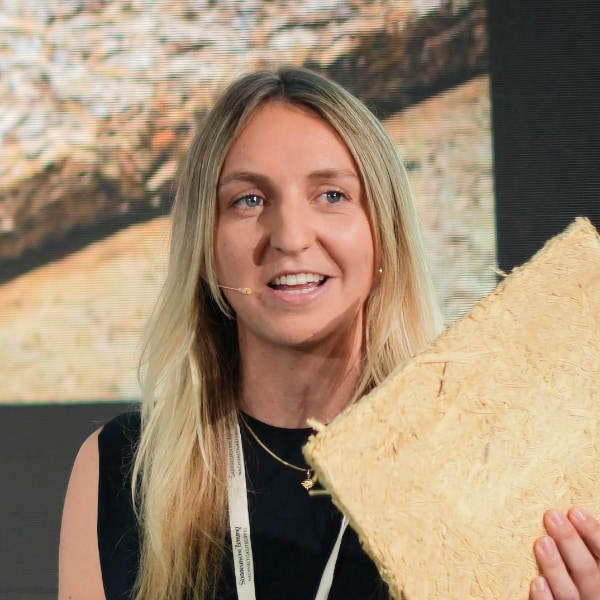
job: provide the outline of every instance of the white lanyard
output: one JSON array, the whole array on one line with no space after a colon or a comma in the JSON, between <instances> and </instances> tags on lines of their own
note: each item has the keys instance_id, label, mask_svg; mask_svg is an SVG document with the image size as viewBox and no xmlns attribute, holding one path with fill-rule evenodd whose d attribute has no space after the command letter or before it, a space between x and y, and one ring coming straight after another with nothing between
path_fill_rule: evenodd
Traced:
<instances>
[{"instance_id":1,"label":"white lanyard","mask_svg":"<svg viewBox=\"0 0 600 600\"><path fill-rule=\"evenodd\" d=\"M239 600L255 600L253 558L250 537L249 517L244 459L239 424L236 423L229 432L228 439L228 472L229 476L228 489L229 514L232 552L237 591Z\"/></svg>"},{"instance_id":2,"label":"white lanyard","mask_svg":"<svg viewBox=\"0 0 600 600\"><path fill-rule=\"evenodd\" d=\"M229 476L228 491L230 530L234 570L236 581L238 600L256 600L252 549L251 544L245 468L239 423L234 423L228 431L228 472ZM343 535L348 523L347 519L344 515L337 538L324 570L315 600L327 600L332 585L335 566L339 552Z\"/></svg>"}]
</instances>

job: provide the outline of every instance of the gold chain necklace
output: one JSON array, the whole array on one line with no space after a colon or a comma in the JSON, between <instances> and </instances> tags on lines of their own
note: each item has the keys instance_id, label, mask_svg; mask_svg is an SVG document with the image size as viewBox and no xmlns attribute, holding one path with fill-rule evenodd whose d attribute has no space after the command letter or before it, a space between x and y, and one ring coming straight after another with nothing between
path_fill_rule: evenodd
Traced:
<instances>
[{"instance_id":1,"label":"gold chain necklace","mask_svg":"<svg viewBox=\"0 0 600 600\"><path fill-rule=\"evenodd\" d=\"M248 431L261 448L277 461L286 466L305 474L305 479L300 483L308 492L315 484L313 477L313 470L309 468L305 468L294 465L286 461L278 456L262 442L241 413L239 413L241 420Z\"/></svg>"}]
</instances>

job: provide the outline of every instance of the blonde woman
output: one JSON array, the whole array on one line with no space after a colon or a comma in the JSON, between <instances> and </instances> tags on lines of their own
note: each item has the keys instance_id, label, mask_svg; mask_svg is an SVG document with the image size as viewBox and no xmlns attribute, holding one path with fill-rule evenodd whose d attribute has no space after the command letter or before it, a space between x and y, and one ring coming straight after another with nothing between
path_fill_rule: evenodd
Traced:
<instances>
[{"instance_id":1,"label":"blonde woman","mask_svg":"<svg viewBox=\"0 0 600 600\"><path fill-rule=\"evenodd\" d=\"M435 336L440 328L405 172L384 129L363 105L337 85L307 70L290 68L247 75L228 87L195 137L182 171L174 207L169 272L149 328L143 365L144 381L141 417L133 413L114 420L85 442L76 460L66 500L61 537L59 598L64 599L202 600L208 598L251 600L387 598L386 588L346 522L326 497L309 496L312 477L300 450L309 435L308 417L328 423ZM562 567L552 564L552 589L579 584L572 565L592 547L587 531L578 527L583 548L560 552ZM542 577L532 585L532 599L572 597L548 594Z\"/></svg>"}]
</instances>

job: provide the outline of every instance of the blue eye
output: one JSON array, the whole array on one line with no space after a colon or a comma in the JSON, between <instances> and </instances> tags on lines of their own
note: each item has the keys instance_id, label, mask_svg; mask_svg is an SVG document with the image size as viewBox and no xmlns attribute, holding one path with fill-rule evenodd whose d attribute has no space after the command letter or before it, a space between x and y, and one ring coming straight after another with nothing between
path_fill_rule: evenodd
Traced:
<instances>
[{"instance_id":1,"label":"blue eye","mask_svg":"<svg viewBox=\"0 0 600 600\"><path fill-rule=\"evenodd\" d=\"M340 202L345 198L345 195L341 192L333 190L324 193L325 198L328 203L333 204Z\"/></svg>"},{"instance_id":2,"label":"blue eye","mask_svg":"<svg viewBox=\"0 0 600 600\"><path fill-rule=\"evenodd\" d=\"M254 208L263 205L263 199L259 196L253 194L244 196L235 201L235 203L244 207L250 208Z\"/></svg>"}]
</instances>

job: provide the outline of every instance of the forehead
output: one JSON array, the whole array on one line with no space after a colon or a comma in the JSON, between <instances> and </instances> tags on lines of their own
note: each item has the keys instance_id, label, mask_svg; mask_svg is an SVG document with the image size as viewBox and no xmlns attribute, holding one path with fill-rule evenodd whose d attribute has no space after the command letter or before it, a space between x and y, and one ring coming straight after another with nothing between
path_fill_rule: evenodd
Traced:
<instances>
[{"instance_id":1,"label":"forehead","mask_svg":"<svg viewBox=\"0 0 600 600\"><path fill-rule=\"evenodd\" d=\"M354 158L340 135L326 120L307 107L280 100L270 100L260 105L255 109L241 128L226 156L222 170L222 175L232 169L259 167L263 162L273 166L279 163L290 169L297 167L308 168L346 168L357 172Z\"/></svg>"},{"instance_id":2,"label":"forehead","mask_svg":"<svg viewBox=\"0 0 600 600\"><path fill-rule=\"evenodd\" d=\"M286 123L302 122L305 123L310 122L317 123L324 127L328 128L335 133L333 127L322 117L317 112L305 105L282 99L273 98L262 102L256 106L241 125L237 138L239 138L245 131L270 125L276 127Z\"/></svg>"}]
</instances>

